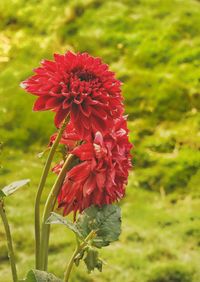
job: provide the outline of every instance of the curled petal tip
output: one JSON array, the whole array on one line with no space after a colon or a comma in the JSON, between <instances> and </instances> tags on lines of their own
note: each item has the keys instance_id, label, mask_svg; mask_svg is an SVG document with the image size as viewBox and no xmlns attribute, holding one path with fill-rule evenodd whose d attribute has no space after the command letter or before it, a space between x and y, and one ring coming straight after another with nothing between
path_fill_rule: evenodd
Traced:
<instances>
[{"instance_id":1,"label":"curled petal tip","mask_svg":"<svg viewBox=\"0 0 200 282\"><path fill-rule=\"evenodd\" d=\"M24 81L22 82L21 82L19 86L23 89L26 89L27 85L25 81Z\"/></svg>"},{"instance_id":2,"label":"curled petal tip","mask_svg":"<svg viewBox=\"0 0 200 282\"><path fill-rule=\"evenodd\" d=\"M103 141L103 137L101 132L99 131L97 131L95 135L95 137L94 142L98 144L102 145Z\"/></svg>"}]
</instances>

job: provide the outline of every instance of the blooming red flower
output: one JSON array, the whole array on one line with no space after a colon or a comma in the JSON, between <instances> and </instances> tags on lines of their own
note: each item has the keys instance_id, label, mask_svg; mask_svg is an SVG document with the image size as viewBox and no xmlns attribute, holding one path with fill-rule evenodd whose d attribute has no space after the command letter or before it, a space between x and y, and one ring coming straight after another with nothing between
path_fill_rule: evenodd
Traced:
<instances>
[{"instance_id":1,"label":"blooming red flower","mask_svg":"<svg viewBox=\"0 0 200 282\"><path fill-rule=\"evenodd\" d=\"M120 87L121 83L115 79L114 73L108 70L108 65L102 63L101 59L93 57L86 53L82 53L75 54L71 52L68 52L64 55L55 54L54 57L55 61L44 60L39 68L33 70L36 74L26 80L22 83L22 87L32 94L38 96L33 108L35 111L50 110L56 111L55 120L56 127L59 127L61 123L69 113L73 124L73 125L82 138L85 138L93 132L100 131L103 135L107 133L114 119L123 113L122 99Z\"/></svg>"},{"instance_id":2,"label":"blooming red flower","mask_svg":"<svg viewBox=\"0 0 200 282\"><path fill-rule=\"evenodd\" d=\"M122 118L115 121L115 125L110 134L108 134L103 137L101 133L97 131L93 142L87 142L75 148L72 152L75 155L80 159L80 163L72 168L67 174L58 198L59 207L63 207L64 216L72 211L76 212L78 211L82 211L86 208L92 205L96 205L101 206L105 204L109 204L123 197L125 193L125 184L127 183L128 171L131 168L130 155L131 144L129 143L127 135L128 131L126 127L126 122L124 118ZM62 164L55 166L54 171L58 173L62 165Z\"/></svg>"}]
</instances>

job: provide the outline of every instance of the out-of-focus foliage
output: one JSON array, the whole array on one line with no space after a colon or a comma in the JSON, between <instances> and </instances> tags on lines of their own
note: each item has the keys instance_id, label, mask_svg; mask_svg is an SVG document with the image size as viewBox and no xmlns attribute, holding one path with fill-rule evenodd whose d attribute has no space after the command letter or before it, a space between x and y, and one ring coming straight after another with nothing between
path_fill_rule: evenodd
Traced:
<instances>
[{"instance_id":1,"label":"out-of-focus foliage","mask_svg":"<svg viewBox=\"0 0 200 282\"><path fill-rule=\"evenodd\" d=\"M192 275L193 277L192 271L187 269L187 268L188 267L184 268L180 265L176 265L172 264L173 265L170 265L159 267L153 270L151 275L147 282L168 282L172 281L181 282L191 282L192 280Z\"/></svg>"},{"instance_id":2,"label":"out-of-focus foliage","mask_svg":"<svg viewBox=\"0 0 200 282\"><path fill-rule=\"evenodd\" d=\"M135 163L138 185L147 189L172 191L176 188L187 189L195 188L199 180L200 154L200 115L199 111L200 105L200 2L192 1L127 0L115 1L92 0L78 1L51 0L11 1L2 0L0 4L0 61L1 65L0 70L1 102L0 106L1 138L7 145L20 148L24 148L38 141L47 142L47 136L53 132L53 115L49 113L35 113L31 112L34 97L24 93L18 86L21 81L31 74L31 70L38 65L43 58L51 58L54 51L63 53L68 49L81 52L86 51L93 55L102 57L111 67L117 73L117 77L124 83L123 90L127 112L130 120L131 138L135 144Z\"/></svg>"},{"instance_id":3,"label":"out-of-focus foliage","mask_svg":"<svg viewBox=\"0 0 200 282\"><path fill-rule=\"evenodd\" d=\"M33 186L36 186L39 177L36 162L27 154L25 159L19 150L27 151L39 146L48 144L48 137L55 129L53 125L53 114L48 112L32 113L31 108L35 98L21 90L18 86L44 58L52 59L52 53L63 53L67 50L78 52L87 51L92 55L102 57L111 67L123 84L123 94L125 98L126 111L129 115L130 138L135 144L133 163L135 172L131 177L126 201L123 206L125 221L122 242L115 246L116 250L107 254L112 262L117 265L94 279L77 273L73 281L91 281L164 282L200 281L200 273L195 271L199 268L199 239L200 229L198 212L199 208L200 174L200 7L199 0L82 0L0 0L0 139L10 151L5 158L11 169L5 164L1 172L2 186L21 177L31 177L34 169ZM59 275L61 270L56 263L57 253L63 251L63 237L58 248L54 244L50 261L53 265L50 271ZM21 230L16 229L17 249L33 253L32 243L25 244L27 237L21 238ZM24 218L17 216L13 219L13 223L18 229L21 222L26 225L28 235L32 234L26 217L27 211L24 203ZM4 246L0 245L0 260L5 260L6 254ZM161 199L159 194L146 192L146 190L160 191ZM173 266L177 260L180 264ZM20 169L23 165L23 176ZM120 256L115 255L120 250ZM8 180L8 176L13 178Z\"/></svg>"}]
</instances>

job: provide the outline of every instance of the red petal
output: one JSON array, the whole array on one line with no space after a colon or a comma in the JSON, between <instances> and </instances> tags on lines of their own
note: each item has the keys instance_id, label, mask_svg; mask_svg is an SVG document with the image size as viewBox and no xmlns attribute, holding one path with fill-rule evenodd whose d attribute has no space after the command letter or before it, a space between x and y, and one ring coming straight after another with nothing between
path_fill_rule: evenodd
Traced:
<instances>
[{"instance_id":1,"label":"red petal","mask_svg":"<svg viewBox=\"0 0 200 282\"><path fill-rule=\"evenodd\" d=\"M75 123L77 119L78 121L79 118L79 109L78 105L74 104L72 104L71 110L71 114L72 122Z\"/></svg>"},{"instance_id":2,"label":"red petal","mask_svg":"<svg viewBox=\"0 0 200 282\"><path fill-rule=\"evenodd\" d=\"M49 96L40 96L36 101L34 104L33 110L35 111L39 111L46 110L47 108L47 104L46 106L48 99L49 101Z\"/></svg>"},{"instance_id":3,"label":"red petal","mask_svg":"<svg viewBox=\"0 0 200 282\"><path fill-rule=\"evenodd\" d=\"M81 181L85 180L85 179L90 173L90 164L89 166L88 162L84 162L74 167L69 171L67 176L69 179L73 179L75 181Z\"/></svg>"},{"instance_id":4,"label":"red petal","mask_svg":"<svg viewBox=\"0 0 200 282\"><path fill-rule=\"evenodd\" d=\"M93 158L94 156L94 152L93 145L91 144L84 144L82 145L81 145L76 148L72 151L72 153L79 157L82 160L89 160Z\"/></svg>"},{"instance_id":5,"label":"red petal","mask_svg":"<svg viewBox=\"0 0 200 282\"><path fill-rule=\"evenodd\" d=\"M83 103L79 105L80 110L83 114L84 115L87 117L89 117L91 113L91 108L87 103L87 101L84 101Z\"/></svg>"},{"instance_id":6,"label":"red petal","mask_svg":"<svg viewBox=\"0 0 200 282\"><path fill-rule=\"evenodd\" d=\"M92 111L93 115L94 115L104 120L108 119L107 118L107 113L102 109L101 108L101 107L94 106L92 109Z\"/></svg>"},{"instance_id":7,"label":"red petal","mask_svg":"<svg viewBox=\"0 0 200 282\"><path fill-rule=\"evenodd\" d=\"M54 120L54 122L57 128L58 128L62 121L66 118L68 114L70 109L64 109L60 108L56 113Z\"/></svg>"},{"instance_id":8,"label":"red petal","mask_svg":"<svg viewBox=\"0 0 200 282\"><path fill-rule=\"evenodd\" d=\"M89 130L91 125L90 126L90 122L88 118L83 115L81 115L81 119L80 117L81 121L82 125L83 123L84 129L85 127L88 131Z\"/></svg>"},{"instance_id":9,"label":"red petal","mask_svg":"<svg viewBox=\"0 0 200 282\"><path fill-rule=\"evenodd\" d=\"M78 120L74 122L74 126L76 130L83 139L86 138L87 134L87 130L85 130L84 124L83 124L81 119L78 119Z\"/></svg>"},{"instance_id":10,"label":"red petal","mask_svg":"<svg viewBox=\"0 0 200 282\"><path fill-rule=\"evenodd\" d=\"M104 133L108 132L109 128L107 128L107 125L105 121L104 120L97 117L92 116L91 119L92 126L94 131L102 131L100 132Z\"/></svg>"},{"instance_id":11,"label":"red petal","mask_svg":"<svg viewBox=\"0 0 200 282\"><path fill-rule=\"evenodd\" d=\"M58 98L54 97L52 98L50 98L47 103L47 107L50 109L53 109L61 105L63 98L61 97Z\"/></svg>"},{"instance_id":12,"label":"red petal","mask_svg":"<svg viewBox=\"0 0 200 282\"><path fill-rule=\"evenodd\" d=\"M54 57L55 61L58 63L63 64L64 62L64 55L56 54L55 52Z\"/></svg>"},{"instance_id":13,"label":"red petal","mask_svg":"<svg viewBox=\"0 0 200 282\"><path fill-rule=\"evenodd\" d=\"M54 61L47 60L43 60L41 63L43 66L44 67L48 70L54 72L56 71L56 65Z\"/></svg>"},{"instance_id":14,"label":"red petal","mask_svg":"<svg viewBox=\"0 0 200 282\"><path fill-rule=\"evenodd\" d=\"M96 184L95 177L90 175L83 186L83 194L85 198L86 196L91 194L95 188Z\"/></svg>"},{"instance_id":15,"label":"red petal","mask_svg":"<svg viewBox=\"0 0 200 282\"><path fill-rule=\"evenodd\" d=\"M98 188L102 189L103 188L105 183L106 177L105 173L99 173L97 174L96 175L96 180Z\"/></svg>"}]
</instances>

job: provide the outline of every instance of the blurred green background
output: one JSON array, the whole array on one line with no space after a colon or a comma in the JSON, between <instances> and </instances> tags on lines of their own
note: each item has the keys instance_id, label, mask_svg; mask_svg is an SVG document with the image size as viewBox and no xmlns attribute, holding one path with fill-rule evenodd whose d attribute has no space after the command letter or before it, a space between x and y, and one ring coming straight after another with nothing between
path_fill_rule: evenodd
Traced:
<instances>
[{"instance_id":1,"label":"blurred green background","mask_svg":"<svg viewBox=\"0 0 200 282\"><path fill-rule=\"evenodd\" d=\"M75 0L1 0L0 5L0 141L4 142L1 156L0 187L23 178L31 178L31 185L7 200L7 210L13 232L19 272L22 278L34 264L33 223L33 211L34 197L45 158L38 159L37 154L45 148L49 137L54 131L53 114L46 112L32 112L32 106L35 98L19 88L19 83L31 74L33 68L37 67L43 58L51 59L54 52L63 53L67 50L88 52L92 55L102 57L123 83L123 94L125 98L126 111L129 115L130 138L135 146L133 157L134 168L130 175L126 198L121 202L123 217L123 230L119 241L102 251L102 256L106 263L102 274L97 272L87 275L84 265L74 271L71 282L102 282L107 281L126 282L200 282L200 276L200 100L200 1L186 0ZM50 271L61 277L66 263L73 249L74 237L61 226L55 226L53 230L50 252ZM0 228L0 281L7 282L11 280L3 229L1 223ZM55 177L51 175L45 191L48 191Z\"/></svg>"}]
</instances>

